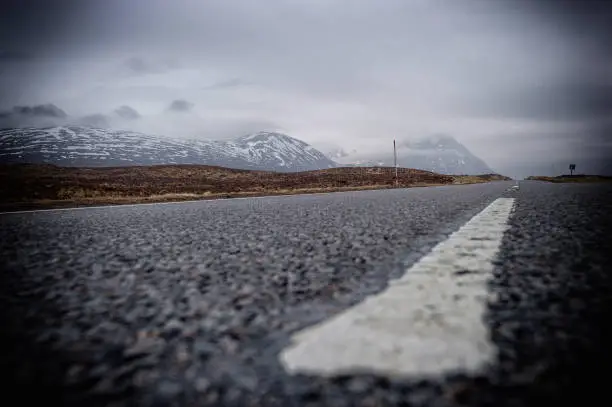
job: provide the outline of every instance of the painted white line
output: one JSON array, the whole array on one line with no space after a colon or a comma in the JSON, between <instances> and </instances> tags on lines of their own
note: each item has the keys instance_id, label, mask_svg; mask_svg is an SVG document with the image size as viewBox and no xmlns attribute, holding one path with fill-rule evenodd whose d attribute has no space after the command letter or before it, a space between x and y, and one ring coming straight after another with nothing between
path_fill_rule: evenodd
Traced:
<instances>
[{"instance_id":1,"label":"painted white line","mask_svg":"<svg viewBox=\"0 0 612 407\"><path fill-rule=\"evenodd\" d=\"M514 198L499 198L472 219L413 266L400 278L392 281L386 290L321 323L297 333L292 338L292 343L279 354L280 361L288 372L314 374L325 376L353 372L364 372L402 376L406 375L433 376L453 371L477 372L495 359L496 353L483 318L486 311L488 296L487 283L493 268L492 263L499 249L514 203Z\"/></svg>"}]
</instances>

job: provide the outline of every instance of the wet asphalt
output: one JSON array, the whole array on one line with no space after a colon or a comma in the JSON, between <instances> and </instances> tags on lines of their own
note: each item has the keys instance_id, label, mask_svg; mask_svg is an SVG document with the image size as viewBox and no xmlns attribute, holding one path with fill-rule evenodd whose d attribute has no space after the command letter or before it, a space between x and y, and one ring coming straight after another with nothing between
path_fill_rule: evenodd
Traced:
<instances>
[{"instance_id":1,"label":"wet asphalt","mask_svg":"<svg viewBox=\"0 0 612 407\"><path fill-rule=\"evenodd\" d=\"M22 401L40 397L66 405L159 406L219 405L224 406L431 406L461 405L522 406L577 401L607 394L605 372L609 367L610 325L612 304L612 184L555 184L521 180L519 190L510 190L515 181L486 184L118 207L0 215L0 314L3 384ZM327 318L377 292L446 237L499 197L515 197L516 205L499 253L489 288L499 300L489 305L486 321L499 354L495 363L476 377L455 372L431 381L419 377L395 378L366 374L344 375L330 379L285 373L277 357L292 333Z\"/></svg>"}]
</instances>

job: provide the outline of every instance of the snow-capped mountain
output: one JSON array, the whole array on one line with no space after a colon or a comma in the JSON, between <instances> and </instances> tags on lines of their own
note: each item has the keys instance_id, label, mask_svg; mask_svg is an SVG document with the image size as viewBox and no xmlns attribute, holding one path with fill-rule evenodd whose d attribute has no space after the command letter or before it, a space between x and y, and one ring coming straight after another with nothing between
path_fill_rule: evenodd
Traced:
<instances>
[{"instance_id":1,"label":"snow-capped mountain","mask_svg":"<svg viewBox=\"0 0 612 407\"><path fill-rule=\"evenodd\" d=\"M413 140L397 142L397 166L426 170L442 174L457 175L468 174L473 175L495 173L484 161L473 154L464 146L451 136L442 135ZM374 154L365 156L357 155L358 158L347 157L342 160L347 162L341 165L364 166L393 166L394 162L392 146L386 155Z\"/></svg>"},{"instance_id":2,"label":"snow-capped mountain","mask_svg":"<svg viewBox=\"0 0 612 407\"><path fill-rule=\"evenodd\" d=\"M331 168L336 166L335 162L304 142L276 132L261 132L226 141L202 140L180 140L128 131L114 130L77 126L65 126L45 128L21 128L0 130L0 163L47 163L65 166L123 166L169 164L197 164L214 165L232 168L277 171L292 171Z\"/></svg>"},{"instance_id":3,"label":"snow-capped mountain","mask_svg":"<svg viewBox=\"0 0 612 407\"><path fill-rule=\"evenodd\" d=\"M197 164L214 165L232 168L277 171L302 171L347 166L393 166L393 153L361 155L353 149L349 153L340 149L326 156L318 150L304 142L277 132L260 132L226 141L206 140L183 140L129 131L104 129L80 126L64 126L43 128L20 128L0 130L0 163L48 163L63 166L121 166L171 164ZM398 142L397 147L398 163L400 167L416 168L443 174L477 174L494 173L485 162L472 154L467 148L450 136L435 136L418 140Z\"/></svg>"},{"instance_id":4,"label":"snow-capped mountain","mask_svg":"<svg viewBox=\"0 0 612 407\"><path fill-rule=\"evenodd\" d=\"M226 143L227 149L230 150L241 151L250 161L254 161L258 167L272 170L281 171L285 169L290 170L305 170L331 168L335 167L336 163L328 158L322 153L306 143L302 141L288 136L284 134L273 132L259 132L254 134L243 136Z\"/></svg>"}]
</instances>

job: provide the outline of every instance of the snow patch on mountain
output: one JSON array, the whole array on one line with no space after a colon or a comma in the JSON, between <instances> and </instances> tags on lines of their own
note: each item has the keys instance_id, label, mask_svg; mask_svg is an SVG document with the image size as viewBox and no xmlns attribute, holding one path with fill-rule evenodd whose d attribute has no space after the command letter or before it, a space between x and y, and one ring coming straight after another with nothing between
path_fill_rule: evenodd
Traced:
<instances>
[{"instance_id":1,"label":"snow patch on mountain","mask_svg":"<svg viewBox=\"0 0 612 407\"><path fill-rule=\"evenodd\" d=\"M471 174L469 175L495 173L484 161L473 154L463 145L450 135L433 135L421 138L397 141L397 165L401 167L414 168L443 174L454 175ZM357 154L343 158L344 165L363 166L394 166L393 152L391 148L388 154Z\"/></svg>"},{"instance_id":2,"label":"snow patch on mountain","mask_svg":"<svg viewBox=\"0 0 612 407\"><path fill-rule=\"evenodd\" d=\"M17 162L48 163L66 166L111 166L173 164L196 164L215 165L233 168L278 171L291 171L320 169L336 167L335 163L323 154L306 143L277 132L259 132L227 141L209 140L181 140L129 131L104 129L79 126L62 126L47 128L25 128L0 130L0 163Z\"/></svg>"}]
</instances>

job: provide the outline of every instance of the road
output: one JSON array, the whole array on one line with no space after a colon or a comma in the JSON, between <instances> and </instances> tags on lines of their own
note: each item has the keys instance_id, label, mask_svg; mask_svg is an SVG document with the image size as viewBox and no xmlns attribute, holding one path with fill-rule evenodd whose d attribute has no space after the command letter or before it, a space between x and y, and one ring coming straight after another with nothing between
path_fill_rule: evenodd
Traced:
<instances>
[{"instance_id":1,"label":"road","mask_svg":"<svg viewBox=\"0 0 612 407\"><path fill-rule=\"evenodd\" d=\"M21 213L0 215L2 371L14 378L2 383L22 401L32 397L61 401L64 405L163 406L213 405L242 406L298 406L471 405L522 406L582 399L607 392L605 378L598 370L608 368L612 298L612 276L608 271L612 249L612 187L608 184L549 184L535 180L486 184L243 199Z\"/></svg>"}]
</instances>

